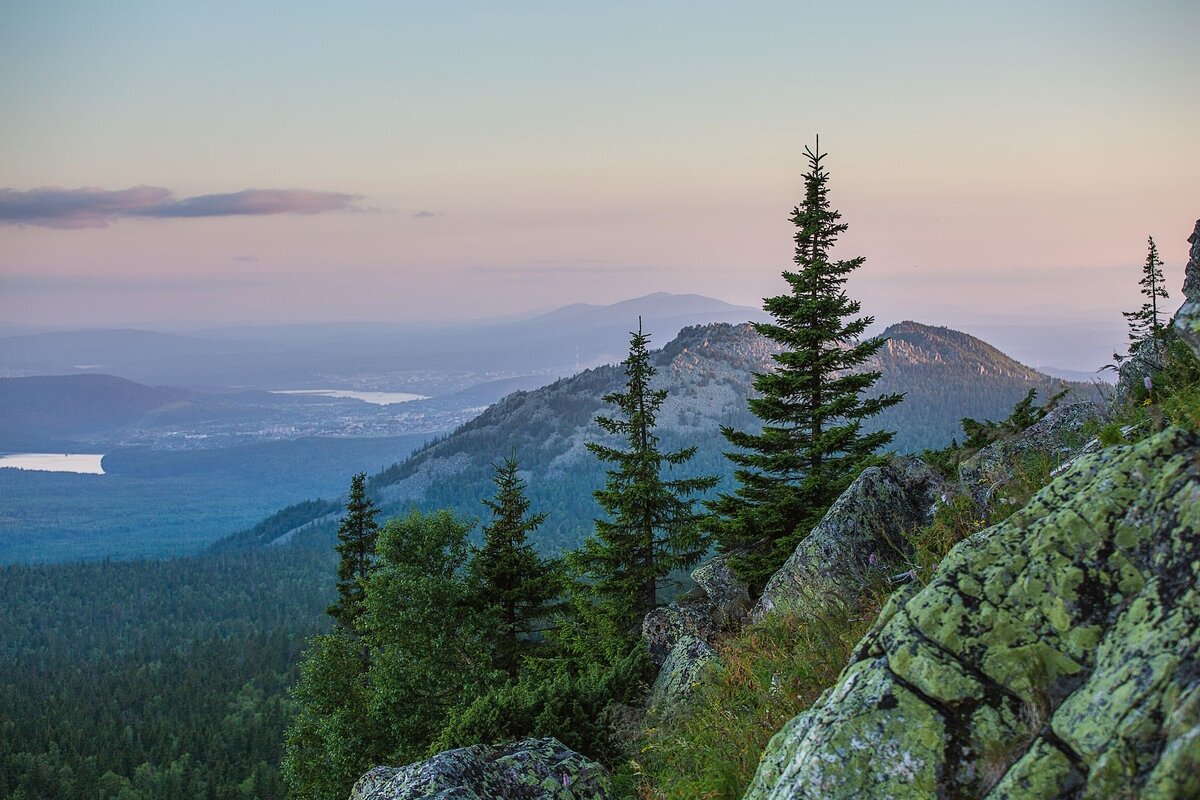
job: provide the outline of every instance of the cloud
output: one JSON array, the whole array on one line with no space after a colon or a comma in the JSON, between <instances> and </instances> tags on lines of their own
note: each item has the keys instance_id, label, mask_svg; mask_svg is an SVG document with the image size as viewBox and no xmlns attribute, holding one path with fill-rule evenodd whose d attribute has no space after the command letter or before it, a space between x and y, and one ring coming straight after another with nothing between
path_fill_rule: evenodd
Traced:
<instances>
[{"instance_id":1,"label":"cloud","mask_svg":"<svg viewBox=\"0 0 1200 800\"><path fill-rule=\"evenodd\" d=\"M257 262L260 260L256 255L249 254L245 255L238 255L234 256L232 260L236 262L243 262L250 263Z\"/></svg>"},{"instance_id":2,"label":"cloud","mask_svg":"<svg viewBox=\"0 0 1200 800\"><path fill-rule=\"evenodd\" d=\"M436 212L425 210L419 210L411 216L418 219L436 217L444 214L441 212Z\"/></svg>"},{"instance_id":3,"label":"cloud","mask_svg":"<svg viewBox=\"0 0 1200 800\"><path fill-rule=\"evenodd\" d=\"M140 186L122 190L107 190L91 187L74 189L42 188L28 190L0 189L0 224L24 224L63 229L103 228L119 218L183 218L291 214L314 214L332 211L354 210L355 195L299 189L249 189L237 192L175 199L171 191L163 187Z\"/></svg>"}]
</instances>

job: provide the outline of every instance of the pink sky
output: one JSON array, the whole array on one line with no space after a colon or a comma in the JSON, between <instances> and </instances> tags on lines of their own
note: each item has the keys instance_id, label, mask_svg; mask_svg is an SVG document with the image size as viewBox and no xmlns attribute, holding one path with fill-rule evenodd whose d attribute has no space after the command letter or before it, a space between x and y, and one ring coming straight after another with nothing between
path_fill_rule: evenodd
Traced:
<instances>
[{"instance_id":1,"label":"pink sky","mask_svg":"<svg viewBox=\"0 0 1200 800\"><path fill-rule=\"evenodd\" d=\"M115 11L77 2L0 11L0 188L9 190L9 224L0 224L0 323L45 326L316 320L406 320L491 316L577 301L610 302L654 291L696 292L751 306L782 288L778 272L791 260L789 208L800 199L803 146L818 132L829 157L834 202L850 225L842 253L868 257L851 288L880 319L954 323L964 318L1104 319L1138 304L1136 284L1148 234L1156 236L1173 291L1180 285L1187 236L1200 212L1200 103L1195 102L1194 30L1200 29L1200 5L1188 2L1129 3L1056 3L849 5L843 8L787 3L575 6L532 2L492 5L352 4L333 10L232 4L192 9L131 1ZM117 191L153 186L151 200L123 196L96 228L18 218L39 187Z\"/></svg>"}]
</instances>

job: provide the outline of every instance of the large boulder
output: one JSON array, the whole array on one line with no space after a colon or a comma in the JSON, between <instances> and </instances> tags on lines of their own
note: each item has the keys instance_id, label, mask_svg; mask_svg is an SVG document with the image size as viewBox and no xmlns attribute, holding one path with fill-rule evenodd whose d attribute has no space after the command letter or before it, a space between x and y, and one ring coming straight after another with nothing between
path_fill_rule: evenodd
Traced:
<instances>
[{"instance_id":1,"label":"large boulder","mask_svg":"<svg viewBox=\"0 0 1200 800\"><path fill-rule=\"evenodd\" d=\"M737 629L747 618L751 603L746 585L736 578L728 564L728 557L723 555L714 558L696 568L692 573L700 594L653 610L643 618L642 635L652 661L661 666L681 639L690 636L714 645L720 634Z\"/></svg>"},{"instance_id":2,"label":"large boulder","mask_svg":"<svg viewBox=\"0 0 1200 800\"><path fill-rule=\"evenodd\" d=\"M1200 358L1200 299L1187 301L1177 312L1174 318L1173 327L1183 341L1191 348L1198 358Z\"/></svg>"},{"instance_id":3,"label":"large boulder","mask_svg":"<svg viewBox=\"0 0 1200 800\"><path fill-rule=\"evenodd\" d=\"M998 487L1012 480L1017 470L1021 469L1025 459L1031 456L1048 456L1058 465L1068 460L1082 450L1090 437L1084 432L1088 424L1101 418L1102 412L1099 406L1089 401L1057 406L1042 419L1018 435L994 442L961 464L959 470L960 484L981 508L988 508Z\"/></svg>"},{"instance_id":4,"label":"large boulder","mask_svg":"<svg viewBox=\"0 0 1200 800\"><path fill-rule=\"evenodd\" d=\"M1161 339L1147 338L1136 344L1132 349L1128 357L1122 361L1118 370L1118 380L1114 395L1115 402L1119 405L1127 403L1134 397L1147 390L1164 367L1166 349Z\"/></svg>"},{"instance_id":5,"label":"large boulder","mask_svg":"<svg viewBox=\"0 0 1200 800\"><path fill-rule=\"evenodd\" d=\"M477 745L443 752L427 760L398 768L380 766L366 773L354 786L350 800L497 800L603 800L613 796L611 778L602 766L572 751L553 738L525 740L499 746Z\"/></svg>"},{"instance_id":6,"label":"large boulder","mask_svg":"<svg viewBox=\"0 0 1200 800\"><path fill-rule=\"evenodd\" d=\"M693 636L685 635L677 641L662 666L649 694L646 706L661 717L668 717L689 699L694 688L708 666L717 660L717 655L708 642Z\"/></svg>"},{"instance_id":7,"label":"large boulder","mask_svg":"<svg viewBox=\"0 0 1200 800\"><path fill-rule=\"evenodd\" d=\"M906 587L894 596L833 687L771 739L746 800L874 798L980 798L1014 800L1133 797L1156 800L1200 797L1200 436L1171 427L1139 443L1081 456L1013 516L955 546L926 588Z\"/></svg>"},{"instance_id":8,"label":"large boulder","mask_svg":"<svg viewBox=\"0 0 1200 800\"><path fill-rule=\"evenodd\" d=\"M692 637L709 642L715 641L718 629L713 617L713 609L707 600L700 599L688 602L672 604L654 609L643 618L642 635L652 662L657 665L662 665L679 641L685 637Z\"/></svg>"},{"instance_id":9,"label":"large boulder","mask_svg":"<svg viewBox=\"0 0 1200 800\"><path fill-rule=\"evenodd\" d=\"M918 457L893 457L885 464L866 469L834 503L821 521L799 545L785 563L769 580L751 616L756 623L777 610L818 612L835 604L853 600L867 580L871 570L887 569L895 565L905 553L906 534L928 523L936 506L945 496L946 488L941 477Z\"/></svg>"},{"instance_id":10,"label":"large boulder","mask_svg":"<svg viewBox=\"0 0 1200 800\"><path fill-rule=\"evenodd\" d=\"M729 555L720 555L698 566L691 574L692 579L704 593L711 607L711 616L717 627L723 630L732 630L738 628L748 617L752 604L747 585L734 574L729 564Z\"/></svg>"}]
</instances>

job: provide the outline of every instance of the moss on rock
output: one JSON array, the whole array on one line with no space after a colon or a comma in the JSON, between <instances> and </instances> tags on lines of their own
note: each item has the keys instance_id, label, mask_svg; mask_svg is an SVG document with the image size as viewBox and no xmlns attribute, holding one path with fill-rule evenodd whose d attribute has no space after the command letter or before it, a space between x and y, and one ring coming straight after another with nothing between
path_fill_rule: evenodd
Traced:
<instances>
[{"instance_id":1,"label":"moss on rock","mask_svg":"<svg viewBox=\"0 0 1200 800\"><path fill-rule=\"evenodd\" d=\"M960 543L944 561L929 586L894 597L832 690L775 735L746 798L913 798L1200 797L1200 502L1200 438L1174 427L1138 443L1079 457L1014 516Z\"/></svg>"},{"instance_id":2,"label":"moss on rock","mask_svg":"<svg viewBox=\"0 0 1200 800\"><path fill-rule=\"evenodd\" d=\"M572 751L553 738L525 740L501 746L477 745L443 752L425 761L398 768L376 767L361 778L351 792L351 800L421 800L427 798L453 798L457 800L494 800L499 797L514 800L607 800L613 792L610 778L602 766Z\"/></svg>"}]
</instances>

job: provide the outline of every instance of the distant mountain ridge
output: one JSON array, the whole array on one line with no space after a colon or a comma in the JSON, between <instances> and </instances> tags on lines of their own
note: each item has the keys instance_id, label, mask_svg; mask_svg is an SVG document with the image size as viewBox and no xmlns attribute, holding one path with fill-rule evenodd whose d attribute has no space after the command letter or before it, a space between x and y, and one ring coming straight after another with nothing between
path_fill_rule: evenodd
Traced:
<instances>
[{"instance_id":1,"label":"distant mountain ridge","mask_svg":"<svg viewBox=\"0 0 1200 800\"><path fill-rule=\"evenodd\" d=\"M617 364L594 368L536 390L511 394L445 438L428 445L412 457L372 477L368 485L387 515L408 509L449 507L471 517L481 513L480 499L491 495L491 465L512 452L520 460L534 506L552 512L538 540L544 550L574 547L590 529L596 510L590 494L603 482L603 469L586 450L586 442L604 438L593 418L605 408L602 396L624 385L623 369ZM875 420L879 426L898 432L893 445L904 452L943 445L959 434L961 417L1001 419L1028 390L1035 387L1043 398L1062 387L1086 389L1036 372L976 338L954 330L904 321L885 330L888 341L867 367L884 373L875 390L906 393L906 401ZM695 445L698 453L681 474L721 474L728 486L730 468L722 453L728 448L719 431L721 424L750 430L760 424L747 409L754 373L772 369L776 344L756 333L752 325L721 323L689 327L651 356L658 372L654 383L669 393L659 415L659 433L666 447ZM330 535L336 512L322 520L305 519L301 529L284 537L285 541L322 541ZM269 544L249 531L234 536L220 547Z\"/></svg>"},{"instance_id":2,"label":"distant mountain ridge","mask_svg":"<svg viewBox=\"0 0 1200 800\"><path fill-rule=\"evenodd\" d=\"M621 358L629 332L641 315L647 328L668 339L688 325L764 318L761 311L702 296L658 293L607 305L576 304L515 321L452 325L359 323L239 327L187 335L128 329L29 334L0 338L0 375L18 376L78 373L97 370L143 383L188 386L250 387L263 389L302 388L317 379L348 382L365 376L390 383L382 389L430 394L466 388L470 382L535 374L561 375ZM434 388L407 386L417 372L460 372L463 378Z\"/></svg>"}]
</instances>

